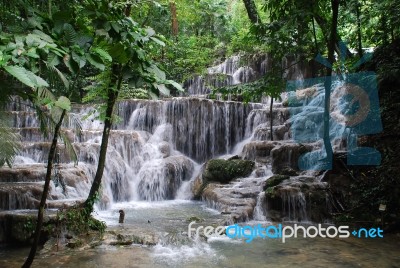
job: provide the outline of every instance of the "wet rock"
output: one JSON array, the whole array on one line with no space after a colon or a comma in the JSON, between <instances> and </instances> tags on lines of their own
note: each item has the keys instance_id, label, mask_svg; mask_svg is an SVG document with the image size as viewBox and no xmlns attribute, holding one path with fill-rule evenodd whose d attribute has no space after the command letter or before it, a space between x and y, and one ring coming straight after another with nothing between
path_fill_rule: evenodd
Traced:
<instances>
[{"instance_id":1,"label":"wet rock","mask_svg":"<svg viewBox=\"0 0 400 268\"><path fill-rule=\"evenodd\" d=\"M38 182L27 182L21 183L9 182L4 183L0 183L0 209L4 210L25 209L33 209L38 207L42 192L43 188L43 184Z\"/></svg>"},{"instance_id":2,"label":"wet rock","mask_svg":"<svg viewBox=\"0 0 400 268\"><path fill-rule=\"evenodd\" d=\"M280 175L295 176L299 175L299 172L294 169L290 167L285 167L283 168L279 171L279 173Z\"/></svg>"},{"instance_id":3,"label":"wet rock","mask_svg":"<svg viewBox=\"0 0 400 268\"><path fill-rule=\"evenodd\" d=\"M267 141L253 141L246 144L243 149L243 158L247 160L251 160L259 162L266 162L265 159L270 157L271 150L281 143L277 142Z\"/></svg>"},{"instance_id":4,"label":"wet rock","mask_svg":"<svg viewBox=\"0 0 400 268\"><path fill-rule=\"evenodd\" d=\"M191 185L191 190L193 194L194 199L196 199L196 200L200 199L203 191L206 185L207 184L203 182L202 175L200 174L194 179Z\"/></svg>"},{"instance_id":5,"label":"wet rock","mask_svg":"<svg viewBox=\"0 0 400 268\"><path fill-rule=\"evenodd\" d=\"M222 183L227 183L234 179L241 177L246 177L250 175L253 169L255 164L253 161L245 160L236 160L238 159L230 160L216 159L212 159L207 162L203 174L203 179L207 181L214 181Z\"/></svg>"},{"instance_id":6,"label":"wet rock","mask_svg":"<svg viewBox=\"0 0 400 268\"><path fill-rule=\"evenodd\" d=\"M253 211L256 204L256 198L261 188L254 184L251 188L246 187L240 188L223 187L225 186L220 184L214 183L209 183L205 188L202 195L202 200L206 202L208 206L221 211L224 215L228 215L228 218L226 222L230 224L238 222L243 222L248 220L253 217Z\"/></svg>"},{"instance_id":7,"label":"wet rock","mask_svg":"<svg viewBox=\"0 0 400 268\"><path fill-rule=\"evenodd\" d=\"M16 210L14 211L4 211L0 212L0 242L3 243L20 244L25 245L30 244L32 239L36 224L37 210ZM56 222L56 211L46 211L43 222L44 227L43 230L51 230L51 226ZM48 233L43 231L41 241L47 240Z\"/></svg>"},{"instance_id":8,"label":"wet rock","mask_svg":"<svg viewBox=\"0 0 400 268\"><path fill-rule=\"evenodd\" d=\"M196 222L200 222L203 220L195 216L193 216L189 218L188 217L187 222L194 222L192 221Z\"/></svg>"},{"instance_id":9,"label":"wet rock","mask_svg":"<svg viewBox=\"0 0 400 268\"><path fill-rule=\"evenodd\" d=\"M116 227L112 228L109 228L104 235L103 240L103 244L114 245L114 246L119 245L127 245L136 244L152 246L157 244L159 241L159 236L154 232L150 231L147 229L136 228L134 229L126 229Z\"/></svg>"},{"instance_id":10,"label":"wet rock","mask_svg":"<svg viewBox=\"0 0 400 268\"><path fill-rule=\"evenodd\" d=\"M267 190L265 189L272 187L279 185L282 182L290 178L289 176L285 175L273 175L272 177L268 178L265 182L263 189L263 190Z\"/></svg>"},{"instance_id":11,"label":"wet rock","mask_svg":"<svg viewBox=\"0 0 400 268\"><path fill-rule=\"evenodd\" d=\"M177 191L181 185L183 181L189 180L193 174L194 166L193 162L188 158L181 155L172 156L162 159L158 159L149 164L146 168L143 168L139 174L140 181L138 185L138 191L141 199L151 201L174 199Z\"/></svg>"},{"instance_id":12,"label":"wet rock","mask_svg":"<svg viewBox=\"0 0 400 268\"><path fill-rule=\"evenodd\" d=\"M290 179L286 176L278 175L276 182L280 183L276 184L271 181L268 187L264 186L265 192L265 207L271 220L279 222L284 221L296 221L300 222L304 221L323 222L331 218L330 211L331 211L329 197L326 183L321 183L318 178L304 176L294 177ZM278 178L285 179L280 182Z\"/></svg>"},{"instance_id":13,"label":"wet rock","mask_svg":"<svg viewBox=\"0 0 400 268\"><path fill-rule=\"evenodd\" d=\"M171 151L170 144L167 142L164 142L160 143L159 147L158 147L164 158L169 157L171 153Z\"/></svg>"},{"instance_id":14,"label":"wet rock","mask_svg":"<svg viewBox=\"0 0 400 268\"><path fill-rule=\"evenodd\" d=\"M307 152L312 151L312 145L306 145L294 143L282 143L281 145L276 147L271 151L272 165L272 169L273 173L277 174L281 174L285 169L289 168L295 170L299 170L298 164L298 160L301 155Z\"/></svg>"},{"instance_id":15,"label":"wet rock","mask_svg":"<svg viewBox=\"0 0 400 268\"><path fill-rule=\"evenodd\" d=\"M73 239L69 241L68 242L66 245L66 247L73 249L75 249L81 247L83 244L82 240L78 239Z\"/></svg>"}]
</instances>

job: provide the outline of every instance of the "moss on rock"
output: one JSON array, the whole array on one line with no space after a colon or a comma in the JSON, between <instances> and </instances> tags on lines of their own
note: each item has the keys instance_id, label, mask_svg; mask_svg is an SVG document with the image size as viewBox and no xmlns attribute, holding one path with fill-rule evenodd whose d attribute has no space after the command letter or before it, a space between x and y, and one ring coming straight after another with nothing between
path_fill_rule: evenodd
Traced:
<instances>
[{"instance_id":1,"label":"moss on rock","mask_svg":"<svg viewBox=\"0 0 400 268\"><path fill-rule=\"evenodd\" d=\"M279 185L279 184L285 180L289 179L290 177L287 175L273 175L273 176L266 180L264 187L263 186L264 191L269 188L272 187Z\"/></svg>"},{"instance_id":2,"label":"moss on rock","mask_svg":"<svg viewBox=\"0 0 400 268\"><path fill-rule=\"evenodd\" d=\"M250 175L253 170L255 164L253 161L236 159L227 160L221 159L213 159L208 161L204 170L203 175L203 179L207 181L213 181L223 183L228 183L232 180L241 177L246 177Z\"/></svg>"}]
</instances>

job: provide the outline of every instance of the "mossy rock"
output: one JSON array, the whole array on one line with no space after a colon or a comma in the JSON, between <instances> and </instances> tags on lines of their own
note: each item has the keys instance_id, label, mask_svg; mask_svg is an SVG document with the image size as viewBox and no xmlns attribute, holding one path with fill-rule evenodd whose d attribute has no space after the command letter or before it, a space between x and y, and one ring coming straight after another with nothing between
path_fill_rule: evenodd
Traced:
<instances>
[{"instance_id":1,"label":"mossy rock","mask_svg":"<svg viewBox=\"0 0 400 268\"><path fill-rule=\"evenodd\" d=\"M279 171L279 175L295 176L299 175L298 174L298 172L292 168L290 167L285 167Z\"/></svg>"},{"instance_id":2,"label":"mossy rock","mask_svg":"<svg viewBox=\"0 0 400 268\"><path fill-rule=\"evenodd\" d=\"M285 180L289 179L291 177L287 175L273 175L273 176L266 180L264 187L263 186L264 191L269 188L272 187L279 185L279 184Z\"/></svg>"},{"instance_id":3,"label":"mossy rock","mask_svg":"<svg viewBox=\"0 0 400 268\"><path fill-rule=\"evenodd\" d=\"M249 176L253 170L255 164L253 161L236 159L227 160L221 159L212 159L207 162L205 169L203 173L203 179L207 181L211 181L223 183L228 183L232 180L237 178Z\"/></svg>"},{"instance_id":4,"label":"mossy rock","mask_svg":"<svg viewBox=\"0 0 400 268\"><path fill-rule=\"evenodd\" d=\"M185 221L189 222L189 223L194 221L195 222L200 222L203 220L201 218L194 216L190 217Z\"/></svg>"}]
</instances>

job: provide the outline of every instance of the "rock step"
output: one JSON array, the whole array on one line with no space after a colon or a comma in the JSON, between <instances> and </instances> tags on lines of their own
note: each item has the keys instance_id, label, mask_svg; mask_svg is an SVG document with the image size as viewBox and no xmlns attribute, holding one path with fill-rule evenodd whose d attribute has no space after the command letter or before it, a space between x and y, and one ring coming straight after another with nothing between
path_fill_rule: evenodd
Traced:
<instances>
[{"instance_id":1,"label":"rock step","mask_svg":"<svg viewBox=\"0 0 400 268\"><path fill-rule=\"evenodd\" d=\"M279 141L288 140L291 136L290 130L290 126L286 124L285 125L281 125L273 126L272 133L273 131L273 140L275 141ZM253 140L258 141L266 141L270 140L270 124L268 123L258 125L255 129L254 132Z\"/></svg>"},{"instance_id":2,"label":"rock step","mask_svg":"<svg viewBox=\"0 0 400 268\"><path fill-rule=\"evenodd\" d=\"M0 210L30 209L37 208L39 204L39 202L43 189L43 182L2 182L0 185Z\"/></svg>"},{"instance_id":3,"label":"rock step","mask_svg":"<svg viewBox=\"0 0 400 268\"><path fill-rule=\"evenodd\" d=\"M0 211L0 243L21 243L26 244L30 242L34 226L34 222L37 217L38 211L36 210L8 210L6 211ZM44 227L50 222L56 220L57 210L53 209L46 209L44 215Z\"/></svg>"},{"instance_id":4,"label":"rock step","mask_svg":"<svg viewBox=\"0 0 400 268\"><path fill-rule=\"evenodd\" d=\"M262 185L266 178L259 178L249 177L235 180L227 184L209 183L204 190L202 196L202 200L210 207L219 210L223 214L229 216L226 224L230 225L234 223L247 221L253 218L254 209L257 203L257 196L262 190Z\"/></svg>"},{"instance_id":5,"label":"rock step","mask_svg":"<svg viewBox=\"0 0 400 268\"><path fill-rule=\"evenodd\" d=\"M44 180L46 172L46 164L31 164L29 165L16 165L11 168L6 167L0 168L0 183L13 182L39 182Z\"/></svg>"}]
</instances>

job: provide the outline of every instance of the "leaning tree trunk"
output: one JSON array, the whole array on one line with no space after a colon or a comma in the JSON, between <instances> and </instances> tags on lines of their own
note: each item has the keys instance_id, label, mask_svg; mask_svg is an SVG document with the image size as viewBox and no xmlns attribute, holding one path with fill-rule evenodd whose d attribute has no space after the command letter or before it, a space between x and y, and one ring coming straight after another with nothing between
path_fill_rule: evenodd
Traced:
<instances>
[{"instance_id":1,"label":"leaning tree trunk","mask_svg":"<svg viewBox=\"0 0 400 268\"><path fill-rule=\"evenodd\" d=\"M97 169L88 197L85 202L84 206L86 209L89 216L93 209L94 203L98 194L101 184L105 166L107 149L108 145L109 138L112 125L112 119L114 107L117 100L122 81L121 72L121 67L118 63L112 66L112 72L113 78L110 86L108 90L107 99L107 104L105 118L104 127L102 136L102 140L100 148L100 152Z\"/></svg>"},{"instance_id":2,"label":"leaning tree trunk","mask_svg":"<svg viewBox=\"0 0 400 268\"><path fill-rule=\"evenodd\" d=\"M53 163L57 146L57 142L62 123L66 113L66 110L63 110L59 120L55 127L54 134L53 138L48 157L47 169L44 186L42 194L41 201L39 206L37 222L34 236L34 240L29 254L25 262L22 267L26 268L30 267L35 257L39 241L42 227L43 223L44 211L50 183Z\"/></svg>"},{"instance_id":3,"label":"leaning tree trunk","mask_svg":"<svg viewBox=\"0 0 400 268\"><path fill-rule=\"evenodd\" d=\"M254 0L243 0L248 16L250 20L253 24L261 24L261 20L257 10L257 8L255 4Z\"/></svg>"},{"instance_id":4,"label":"leaning tree trunk","mask_svg":"<svg viewBox=\"0 0 400 268\"><path fill-rule=\"evenodd\" d=\"M326 150L327 159L330 164L333 156L332 144L331 146L329 131L330 103L330 98L332 83L332 68L327 67L327 74L324 85L325 86L324 121L324 132L323 137L325 150ZM331 0L332 10L332 22L331 27L330 38L328 46L328 59L333 65L334 59L334 53L336 41L337 29L338 20L339 4L339 0Z\"/></svg>"},{"instance_id":5,"label":"leaning tree trunk","mask_svg":"<svg viewBox=\"0 0 400 268\"><path fill-rule=\"evenodd\" d=\"M273 141L273 103L274 99L271 95L270 110L270 140Z\"/></svg>"},{"instance_id":6,"label":"leaning tree trunk","mask_svg":"<svg viewBox=\"0 0 400 268\"><path fill-rule=\"evenodd\" d=\"M362 36L361 19L361 5L358 1L357 4L356 9L357 23L357 27L358 47L358 52L360 59L363 55L362 46Z\"/></svg>"}]
</instances>

